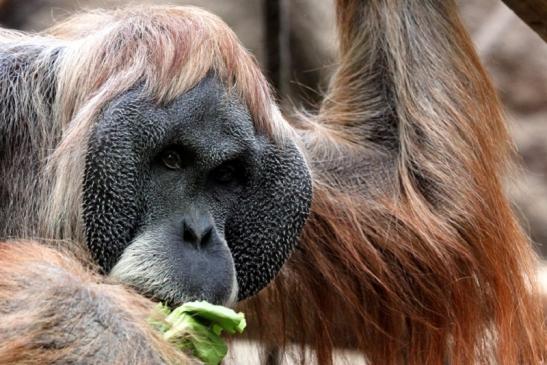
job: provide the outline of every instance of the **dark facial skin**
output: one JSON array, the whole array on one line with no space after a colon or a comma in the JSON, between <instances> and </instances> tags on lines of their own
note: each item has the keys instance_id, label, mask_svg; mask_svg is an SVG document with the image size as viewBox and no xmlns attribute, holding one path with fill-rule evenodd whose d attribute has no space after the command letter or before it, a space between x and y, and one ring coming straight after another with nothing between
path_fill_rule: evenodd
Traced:
<instances>
[{"instance_id":1,"label":"dark facial skin","mask_svg":"<svg viewBox=\"0 0 547 365\"><path fill-rule=\"evenodd\" d=\"M309 210L311 198L311 178L302 156L293 144L276 145L267 137L257 133L247 109L233 96L228 95L219 81L213 76L208 76L195 87L166 106L160 106L141 98L138 88L119 97L106 108L89 141L84 182L84 218L87 241L93 255L104 271L133 286L146 295L174 304L193 299L204 299L214 303L228 304L253 294L265 286L279 270L295 245Z\"/></svg>"}]
</instances>

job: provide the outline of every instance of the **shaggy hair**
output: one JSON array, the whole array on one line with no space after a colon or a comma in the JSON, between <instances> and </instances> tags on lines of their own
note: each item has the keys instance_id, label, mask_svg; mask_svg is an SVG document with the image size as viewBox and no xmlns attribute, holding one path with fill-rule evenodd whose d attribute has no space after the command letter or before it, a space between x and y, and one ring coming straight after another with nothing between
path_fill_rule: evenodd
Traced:
<instances>
[{"instance_id":1,"label":"shaggy hair","mask_svg":"<svg viewBox=\"0 0 547 365\"><path fill-rule=\"evenodd\" d=\"M1 278L0 297L0 363L33 365L90 363L88 357L110 364L195 364L192 360L162 339L160 334L148 324L148 319L152 314L153 302L120 285L109 283L95 272L82 266L80 261L69 252L51 249L34 242L0 243L0 274ZM155 313L156 320L160 321L164 318ZM42 282L35 279L41 276ZM49 281L47 287L42 284ZM89 336L97 333L101 335Z\"/></svg>"},{"instance_id":2,"label":"shaggy hair","mask_svg":"<svg viewBox=\"0 0 547 365\"><path fill-rule=\"evenodd\" d=\"M370 364L541 364L545 355L543 319L536 284L537 259L510 206L502 187L502 176L510 170L513 147L507 133L499 102L458 16L455 4L451 1L394 0L338 0L337 17L340 45L339 66L318 115L309 117L302 133L316 178L312 214L305 228L301 245L271 289L248 303L264 329L262 336L280 346L288 340L309 344L316 351L319 364L331 364L333 347L338 346L360 349Z\"/></svg>"},{"instance_id":3,"label":"shaggy hair","mask_svg":"<svg viewBox=\"0 0 547 365\"><path fill-rule=\"evenodd\" d=\"M83 241L81 202L81 185L73 182L82 180L88 134L104 106L117 96L139 84L144 86L143 95L164 105L194 86L210 72L214 72L224 83L228 90L235 93L247 104L257 129L275 139L294 138L293 132L279 112L270 95L269 87L251 55L243 48L232 31L216 16L195 7L139 7L108 12L96 11L75 16L39 35L30 35L0 29L0 51L12 59L0 60L14 69L7 79L1 80L2 96L17 99L16 108L9 113L18 113L22 119L31 116L29 152L40 154L39 165L47 158L47 165L41 178L49 182L40 196L45 199L40 216L40 237ZM18 214L32 220L37 215L35 206L29 212ZM11 229L20 222L12 222L5 226ZM8 128L7 133L18 133ZM37 194L26 191L30 196Z\"/></svg>"},{"instance_id":4,"label":"shaggy hair","mask_svg":"<svg viewBox=\"0 0 547 365\"><path fill-rule=\"evenodd\" d=\"M340 63L318 115L299 115L291 126L281 116L254 61L239 44L231 31L216 17L195 8L163 7L135 8L111 12L95 12L75 17L37 36L4 31L0 35L1 66L11 68L0 82L0 97L16 98L8 109L0 112L4 120L28 119L20 132L21 124L0 126L1 137L19 148L0 157L15 161L0 171L1 177L19 167L29 169L25 179L9 182L11 214L3 218L2 236L29 237L71 241L73 245L84 245L81 217L81 186L87 137L103 107L115 97L141 83L148 97L165 104L194 85L212 71L249 106L257 129L274 139L290 138L300 142L314 176L314 193L311 216L304 230L300 246L270 288L242 305L249 314L250 333L271 346L282 346L292 340L315 349L320 364L331 364L333 347L349 346L360 350L371 364L537 364L544 360L544 329L535 277L536 257L516 220L502 188L502 177L508 170L512 150L496 95L459 20L453 1L393 0L337 0L337 11L340 45Z\"/></svg>"}]
</instances>

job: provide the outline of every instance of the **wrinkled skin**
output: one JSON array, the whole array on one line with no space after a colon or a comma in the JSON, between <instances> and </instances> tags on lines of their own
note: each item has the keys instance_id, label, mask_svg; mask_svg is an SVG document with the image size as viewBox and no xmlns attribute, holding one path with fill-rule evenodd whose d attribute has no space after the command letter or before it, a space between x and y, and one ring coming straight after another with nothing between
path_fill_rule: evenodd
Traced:
<instances>
[{"instance_id":1,"label":"wrinkled skin","mask_svg":"<svg viewBox=\"0 0 547 365\"><path fill-rule=\"evenodd\" d=\"M265 286L279 270L296 244L309 210L311 199L311 179L304 159L292 141L280 146L255 131L249 112L234 96L228 94L216 78L210 74L196 86L168 105L162 106L142 98L137 88L118 97L105 109L89 140L83 191L84 219L87 242L94 257L105 272L149 296L174 304L193 299L204 299L214 303L229 304L253 294Z\"/></svg>"}]
</instances>

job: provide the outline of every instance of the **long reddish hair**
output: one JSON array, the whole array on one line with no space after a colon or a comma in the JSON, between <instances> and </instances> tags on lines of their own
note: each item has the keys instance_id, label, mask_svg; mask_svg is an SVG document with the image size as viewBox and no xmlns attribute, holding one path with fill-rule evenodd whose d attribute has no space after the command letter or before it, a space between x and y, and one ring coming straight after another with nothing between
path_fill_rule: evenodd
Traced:
<instances>
[{"instance_id":1,"label":"long reddish hair","mask_svg":"<svg viewBox=\"0 0 547 365\"><path fill-rule=\"evenodd\" d=\"M273 138L293 138L298 134L314 178L313 210L302 236L301 244L271 288L247 303L250 331L274 347L294 342L312 347L320 364L330 364L334 347L349 347L360 350L371 364L539 364L544 358L544 328L535 280L536 258L503 193L502 176L507 173L512 151L498 101L456 13L453 0L337 0L337 11L340 46L340 63L318 115L302 118L292 128L279 116L258 68L220 21L198 10L154 8L78 17L52 30L46 38L1 32L0 42L6 51L41 49L40 56L15 85L9 84L19 105L16 111L34 116L32 133L45 142L24 157L47 155L50 165L50 179L36 178L21 190L21 180L11 179L12 190L17 192L8 221L2 224L3 236L38 237L69 240L74 245L83 244L80 187L85 151L81 148L101 106L142 79L160 101L186 91L213 66L245 100L257 125ZM24 284L38 282L29 289L50 285L38 272L29 270L24 249L3 244L0 262L13 262L0 277L0 299L7 303L17 290L27 293ZM144 339L154 336L143 321L152 303L121 287L110 299L124 307L134 299L140 315L127 317L141 326ZM102 279L73 267L44 246L30 244L33 254L44 249L43 260L68 269L66 274L86 286ZM58 88L52 114L42 101L47 73L58 72ZM71 293L52 293L41 302L56 305ZM16 173L24 163L20 151L6 171ZM0 305L0 310L15 311L19 319L27 307ZM9 346L6 359L20 361ZM36 306L32 319L44 318ZM121 341L119 351L134 344ZM27 121L28 115L16 115L17 120ZM41 92L29 95L30 85ZM195 52L180 52L185 45ZM52 350L37 345L37 352ZM13 341L25 340L17 334ZM99 288L109 291L107 283Z\"/></svg>"},{"instance_id":2,"label":"long reddish hair","mask_svg":"<svg viewBox=\"0 0 547 365\"><path fill-rule=\"evenodd\" d=\"M313 347L319 364L331 364L334 347L348 347L360 350L371 364L540 364L544 356L544 327L535 280L536 259L528 239L519 225L503 190L502 179L509 170L513 149L503 119L500 104L451 1L430 1L338 0L337 15L340 44L340 64L318 116L300 122L316 181L312 214L306 226L299 249L270 289L247 303L248 310L255 312L262 339L278 347L293 341Z\"/></svg>"}]
</instances>

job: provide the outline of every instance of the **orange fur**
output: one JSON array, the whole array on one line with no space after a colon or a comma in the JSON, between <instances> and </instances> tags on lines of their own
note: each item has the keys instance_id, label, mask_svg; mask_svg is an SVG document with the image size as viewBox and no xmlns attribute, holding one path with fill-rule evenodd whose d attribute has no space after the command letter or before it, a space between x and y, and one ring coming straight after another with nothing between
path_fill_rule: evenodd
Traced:
<instances>
[{"instance_id":1,"label":"orange fur","mask_svg":"<svg viewBox=\"0 0 547 365\"><path fill-rule=\"evenodd\" d=\"M95 363L126 364L191 364L191 360L166 342L148 325L147 319L151 314L154 303L120 285L108 283L105 279L83 265L81 260L69 253L50 248L36 242L20 242L0 243L0 352L0 364L11 364Z\"/></svg>"},{"instance_id":2,"label":"orange fur","mask_svg":"<svg viewBox=\"0 0 547 365\"><path fill-rule=\"evenodd\" d=\"M459 20L453 0L337 0L337 11L340 45L340 64L318 115L302 119L293 128L280 117L258 68L219 19L199 10L183 8L142 8L77 17L55 28L44 38L2 32L0 43L17 45L34 42L53 54L57 46L67 47L55 65L60 74L57 93L64 96L53 106L53 116L41 112L40 105L24 105L38 116L35 124L50 132L49 120L55 120L52 135L60 137L43 147L43 154L57 148L46 171L45 190L34 192L42 207L17 214L13 224L25 225L27 217L44 219L41 229L28 233L25 227L8 227L7 232L25 237L36 235L83 245L79 185L85 152L81 147L101 108L115 96L142 80L157 102L165 102L188 89L212 69L247 103L258 128L273 138L299 138L314 177L313 211L303 233L301 245L273 285L265 292L245 303L250 315L250 335L260 337L269 345L282 345L293 341L312 346L320 364L331 364L334 346L358 348L372 364L539 364L545 357L543 320L535 276L536 259L504 195L501 176L508 171L512 150L495 93ZM38 347L36 340L43 328L25 332L12 331L27 317L33 323L42 323L42 306L30 306L30 298L41 293L33 283L44 283L39 267L59 267L56 278L74 283L78 292L94 292L113 305L103 313L127 319L125 331L162 356L171 352L145 330L144 314L151 303L118 286L112 294L98 276L80 270L74 262L45 247L27 244L20 249L5 244L0 247L0 296L3 313L10 316L0 336L16 335L0 345L0 360L24 362L18 358L59 359L65 354ZM63 290L48 297L39 297L44 308L71 298L69 292ZM125 351L124 343L112 342L111 351ZM37 95L24 95L22 102L34 103ZM28 83L36 82L38 72L28 75ZM56 326L48 334L63 335ZM13 302L21 294L25 300Z\"/></svg>"},{"instance_id":3,"label":"orange fur","mask_svg":"<svg viewBox=\"0 0 547 365\"><path fill-rule=\"evenodd\" d=\"M371 364L541 364L545 355L543 322L535 275L536 258L529 243L518 224L502 189L502 176L508 170L512 149L497 98L459 19L453 1L373 0L338 0L337 9L341 61L319 114L302 123L307 127L302 133L316 178L312 214L306 226L301 245L271 289L246 304L264 330L256 335L279 346L293 340L310 345L316 351L319 364L331 364L333 347L346 346L361 350Z\"/></svg>"}]
</instances>

